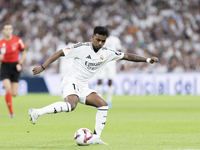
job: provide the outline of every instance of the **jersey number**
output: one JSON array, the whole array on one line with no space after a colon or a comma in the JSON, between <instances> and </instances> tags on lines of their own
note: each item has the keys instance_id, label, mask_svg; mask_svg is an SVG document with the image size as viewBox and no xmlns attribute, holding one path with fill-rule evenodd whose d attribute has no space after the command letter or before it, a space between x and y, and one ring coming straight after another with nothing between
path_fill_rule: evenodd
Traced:
<instances>
[{"instance_id":1,"label":"jersey number","mask_svg":"<svg viewBox=\"0 0 200 150\"><path fill-rule=\"evenodd\" d=\"M74 89L75 90L79 91L79 90L74 83L72 84Z\"/></svg>"}]
</instances>

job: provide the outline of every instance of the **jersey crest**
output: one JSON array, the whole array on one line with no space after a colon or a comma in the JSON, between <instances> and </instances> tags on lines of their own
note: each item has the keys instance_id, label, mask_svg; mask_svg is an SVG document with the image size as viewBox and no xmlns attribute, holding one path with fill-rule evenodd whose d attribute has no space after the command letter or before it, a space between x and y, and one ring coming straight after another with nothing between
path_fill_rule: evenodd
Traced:
<instances>
[{"instance_id":1,"label":"jersey crest","mask_svg":"<svg viewBox=\"0 0 200 150\"><path fill-rule=\"evenodd\" d=\"M104 58L104 56L102 54L100 57L100 60L103 60Z\"/></svg>"}]
</instances>

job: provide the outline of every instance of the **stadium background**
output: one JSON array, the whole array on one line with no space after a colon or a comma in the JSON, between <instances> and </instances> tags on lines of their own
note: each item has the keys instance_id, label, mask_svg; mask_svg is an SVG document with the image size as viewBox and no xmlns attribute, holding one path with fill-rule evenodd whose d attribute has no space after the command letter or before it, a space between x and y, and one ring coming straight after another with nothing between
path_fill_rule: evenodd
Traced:
<instances>
[{"instance_id":1,"label":"stadium background","mask_svg":"<svg viewBox=\"0 0 200 150\"><path fill-rule=\"evenodd\" d=\"M58 46L66 41L71 42L83 42L90 41L94 26L99 25L106 25L108 24L113 26L112 34L119 37L123 46L123 52L133 53L148 57L155 56L159 58L160 62L156 64L150 65L146 63L118 62L118 73L125 74L133 75L132 79L126 76L121 80L132 80L133 83L137 80L142 80L153 74L166 78L160 82L152 78L148 81L153 81L149 87L149 82L145 83L140 83L137 88L142 88L146 85L146 92L134 93L127 89L134 88L124 84L119 86L125 88L125 92L117 92L123 94L169 94L165 88L178 90L172 94L183 94L200 95L199 78L200 64L200 1L198 0L108 0L58 0L54 1L50 0L2 0L0 3L0 28L2 29L3 22L12 22L14 29L14 35L20 36L28 46L27 56L26 61L23 65L23 70L21 76L24 80L21 83L19 94L23 95L27 92L50 92L49 85L45 79L51 75L54 80L54 74L59 74L59 61L54 62L42 73L34 77L31 70L34 66L39 66L50 56L56 51ZM171 74L176 75L171 79L178 78L172 81L171 85L164 84L169 81ZM157 89L161 92L152 92L152 88L158 84ZM3 86L0 82L0 95L4 94ZM142 79L137 77L139 73L147 76ZM106 91L106 80L104 83L104 91ZM94 87L95 81L93 81L90 87ZM39 82L41 84L40 88L37 88ZM0 39L3 36L1 32ZM36 82L29 82L34 80Z\"/></svg>"}]
</instances>

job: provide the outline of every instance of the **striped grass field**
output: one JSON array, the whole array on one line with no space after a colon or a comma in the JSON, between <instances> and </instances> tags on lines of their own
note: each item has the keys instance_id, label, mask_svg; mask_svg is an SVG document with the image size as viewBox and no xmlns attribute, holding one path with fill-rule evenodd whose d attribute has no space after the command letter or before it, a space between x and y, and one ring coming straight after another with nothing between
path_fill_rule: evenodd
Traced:
<instances>
[{"instance_id":1,"label":"striped grass field","mask_svg":"<svg viewBox=\"0 0 200 150\"><path fill-rule=\"evenodd\" d=\"M13 105L15 113L15 118L11 119L8 112L3 95L0 99L0 150L44 150L42 149L51 150L80 150L84 149L91 150L161 150L200 149L200 96L194 96L131 96L127 95L121 96L114 96L113 103L113 108L108 111L108 116L106 124L101 136L102 140L109 144L108 146L104 145L77 146L73 139L76 130L83 127L88 128L92 131L94 130L95 122L96 109L92 107L79 104L75 110L69 113L47 114L40 117L34 126L29 122L28 108L39 108L57 101L61 101L61 96L52 96L48 94L29 94L25 96L19 96L13 99Z\"/></svg>"}]
</instances>

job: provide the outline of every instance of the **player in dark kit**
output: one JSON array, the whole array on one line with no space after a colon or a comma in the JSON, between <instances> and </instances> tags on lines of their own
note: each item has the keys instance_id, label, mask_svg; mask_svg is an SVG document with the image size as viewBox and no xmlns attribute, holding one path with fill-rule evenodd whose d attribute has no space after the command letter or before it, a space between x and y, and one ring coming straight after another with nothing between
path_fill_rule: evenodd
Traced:
<instances>
[{"instance_id":1,"label":"player in dark kit","mask_svg":"<svg viewBox=\"0 0 200 150\"><path fill-rule=\"evenodd\" d=\"M3 32L4 37L1 41L0 39L0 61L2 61L1 66L1 79L3 82L4 87L6 92L5 97L6 102L10 113L10 117L13 118L14 116L14 114L12 106L12 96L17 96L19 77L20 77L20 73L22 69L22 65L25 59L26 51L24 48L25 48L23 41L18 37L13 35L13 29L12 25L8 23L4 25ZM22 53L20 60L19 59L19 54L21 51L21 55Z\"/></svg>"}]
</instances>

